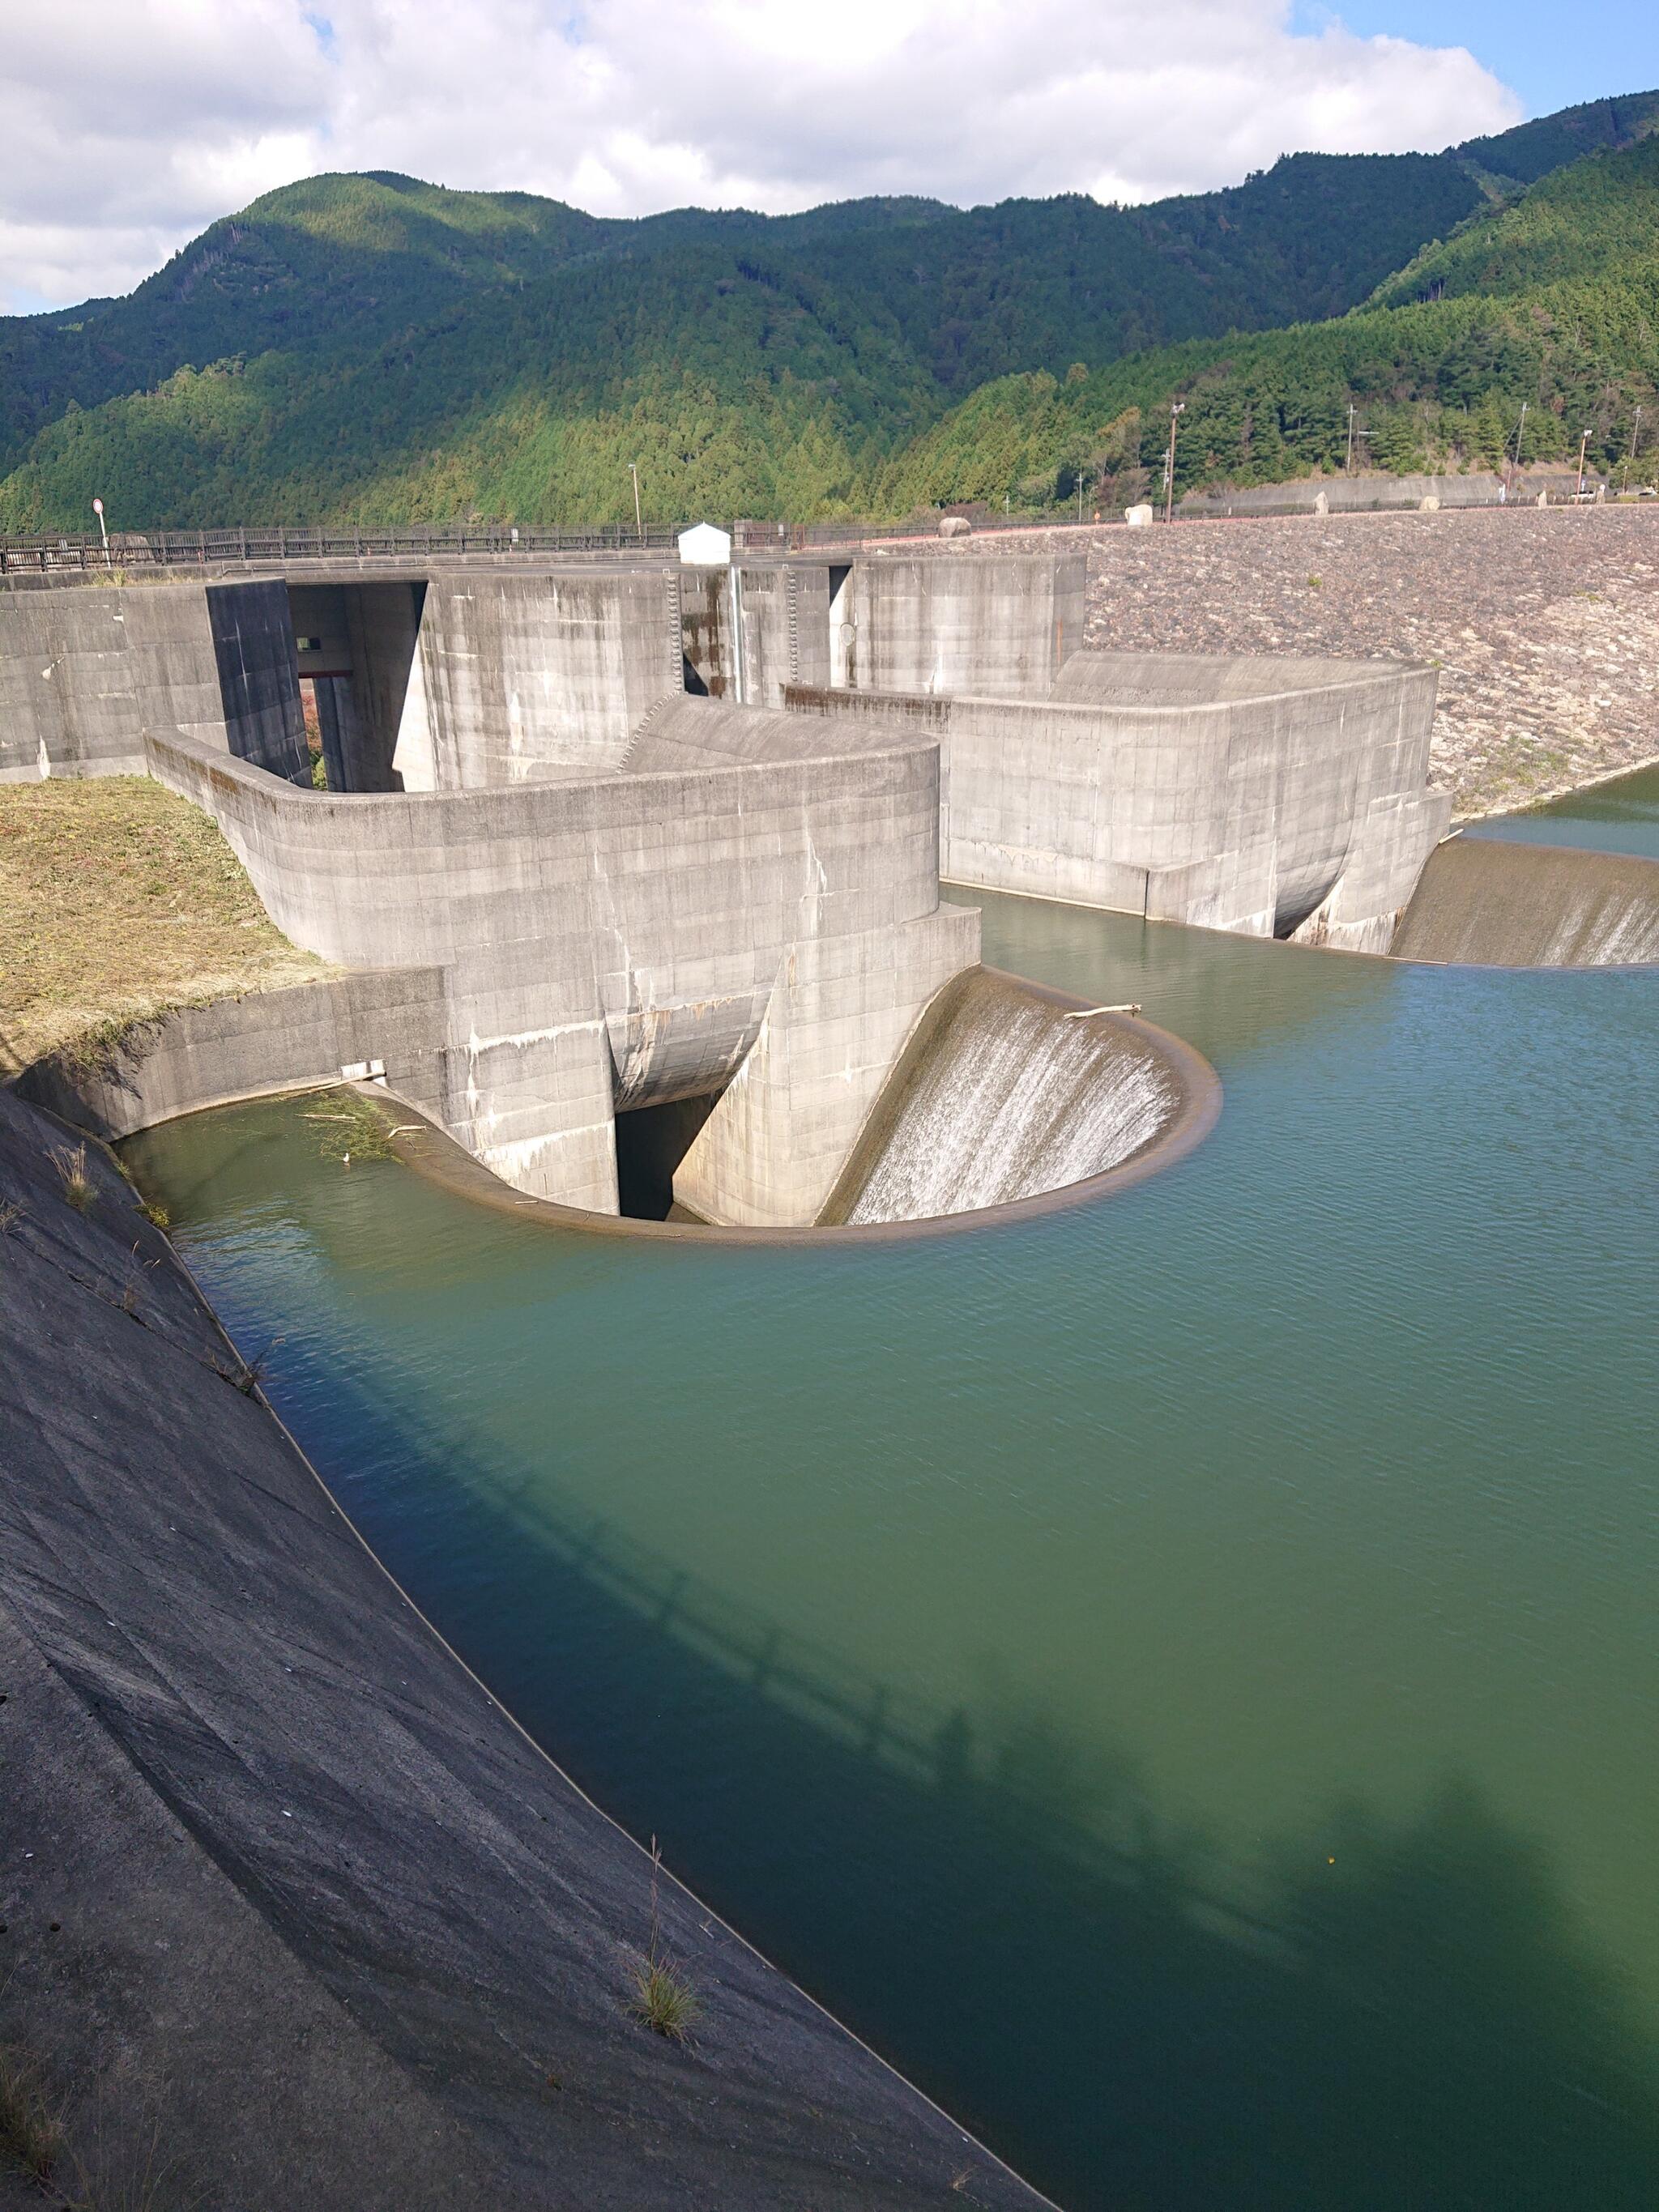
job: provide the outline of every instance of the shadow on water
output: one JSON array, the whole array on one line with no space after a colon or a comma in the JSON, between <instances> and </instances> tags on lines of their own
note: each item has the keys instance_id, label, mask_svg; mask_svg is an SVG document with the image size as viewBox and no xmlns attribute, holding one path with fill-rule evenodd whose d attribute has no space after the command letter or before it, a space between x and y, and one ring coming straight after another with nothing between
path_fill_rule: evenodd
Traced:
<instances>
[{"instance_id":1,"label":"shadow on water","mask_svg":"<svg viewBox=\"0 0 1659 2212\"><path fill-rule=\"evenodd\" d=\"M301 1388L314 1453L391 1566L458 1647L541 1742L635 1834L660 1833L667 1859L721 1913L1064 2205L1119 2211L1559 2212L1659 2203L1659 2109L1645 2045L1614 1975L1583 1945L1544 1852L1455 1775L1412 1819L1389 1821L1360 1802L1334 1807L1316 1832L1284 1837L1248 1881L1211 1840L1163 1820L1127 1759L1070 1739L1041 1711L987 1686L972 1708L930 1711L579 1508L566 1511L542 1467L503 1468L498 1444L479 1445L285 1351L274 1389Z\"/></svg>"}]
</instances>

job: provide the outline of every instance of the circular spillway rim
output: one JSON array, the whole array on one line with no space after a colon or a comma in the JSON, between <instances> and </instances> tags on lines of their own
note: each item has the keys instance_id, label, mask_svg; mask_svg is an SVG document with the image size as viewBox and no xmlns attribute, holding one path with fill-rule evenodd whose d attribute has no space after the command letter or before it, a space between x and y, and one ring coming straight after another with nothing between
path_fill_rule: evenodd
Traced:
<instances>
[{"instance_id":1,"label":"circular spillway rim","mask_svg":"<svg viewBox=\"0 0 1659 2212\"><path fill-rule=\"evenodd\" d=\"M909 1221L825 1225L748 1227L648 1220L597 1212L515 1190L467 1152L410 1101L398 1097L424 1124L412 1144L402 1132L391 1139L397 1158L428 1180L475 1202L549 1229L697 1246L842 1247L965 1233L1092 1205L1151 1178L1186 1158L1203 1142L1215 1125L1223 1103L1221 1081L1209 1061L1186 1041L1139 1017L1103 1011L1096 1018L1153 1048L1170 1067L1182 1091L1181 1105L1165 1128L1127 1159L1097 1175L1000 1205ZM988 968L985 971L1069 1012L1094 1012L1093 1001L1006 971ZM371 1097L389 1096L380 1085L356 1086Z\"/></svg>"}]
</instances>

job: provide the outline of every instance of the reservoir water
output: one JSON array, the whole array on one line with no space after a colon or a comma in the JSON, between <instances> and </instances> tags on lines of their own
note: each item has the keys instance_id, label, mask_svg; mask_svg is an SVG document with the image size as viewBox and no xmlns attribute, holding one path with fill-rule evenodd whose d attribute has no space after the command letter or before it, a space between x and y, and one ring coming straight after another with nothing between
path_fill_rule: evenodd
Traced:
<instances>
[{"instance_id":1,"label":"reservoir water","mask_svg":"<svg viewBox=\"0 0 1659 2212\"><path fill-rule=\"evenodd\" d=\"M741 1249L581 1235L480 1208L391 1163L326 1158L314 1102L262 1103L194 1117L134 1140L128 1158L246 1354L270 1348L265 1388L359 1528L440 1628L568 1771L751 1938L1063 2204L1098 2212L1469 2212L1643 2207L1659 2202L1659 1638L1657 970L1571 974L1412 968L966 892L983 909L986 960L1104 1002L1128 1000L1210 1055L1226 1089L1220 1123L1194 1158L1097 1206L878 1249Z\"/></svg>"}]
</instances>

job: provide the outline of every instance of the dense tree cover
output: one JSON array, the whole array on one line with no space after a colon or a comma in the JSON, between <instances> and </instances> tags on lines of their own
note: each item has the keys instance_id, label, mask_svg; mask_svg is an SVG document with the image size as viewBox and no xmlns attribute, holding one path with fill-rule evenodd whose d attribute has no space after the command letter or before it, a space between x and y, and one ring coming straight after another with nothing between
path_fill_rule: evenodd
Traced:
<instances>
[{"instance_id":1,"label":"dense tree cover","mask_svg":"<svg viewBox=\"0 0 1659 2212\"><path fill-rule=\"evenodd\" d=\"M635 459L659 520L708 512L805 516L979 498L1039 507L1073 493L1116 499L1158 467L1171 398L1185 398L1177 483L1262 481L1341 459L1350 402L1364 406L1371 458L1393 467L1496 455L1520 398L1533 399L1528 456L1575 443L1581 417L1615 444L1621 408L1653 388L1655 138L1574 166L1506 206L1511 179L1557 149L1633 137L1659 117L1659 96L1568 113L1443 156L1291 157L1234 190L1123 210L1075 197L962 211L914 198L841 204L786 219L686 210L637 222L607 222L530 195L454 193L389 174L323 178L272 194L210 229L126 299L0 325L0 528L82 528L94 490L126 527L258 519L444 521L471 514L566 523L628 517Z\"/></svg>"}]
</instances>

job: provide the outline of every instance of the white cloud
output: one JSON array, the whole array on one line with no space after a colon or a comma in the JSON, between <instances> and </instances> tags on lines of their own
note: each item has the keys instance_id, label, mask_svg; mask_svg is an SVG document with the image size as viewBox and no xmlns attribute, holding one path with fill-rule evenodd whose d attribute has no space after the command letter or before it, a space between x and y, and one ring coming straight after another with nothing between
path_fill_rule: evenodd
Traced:
<instances>
[{"instance_id":1,"label":"white cloud","mask_svg":"<svg viewBox=\"0 0 1659 2212\"><path fill-rule=\"evenodd\" d=\"M787 210L861 193L917 192L961 203L1072 190L1133 200L1235 181L1285 152L1430 149L1519 119L1519 103L1466 52L1351 34L1336 21L1308 34L1292 31L1285 0L839 0L833 9L787 0L10 0L0 67L0 300L20 308L129 288L210 221L269 188L324 169L392 167L448 185L540 191L600 213L632 214L690 202Z\"/></svg>"}]
</instances>

